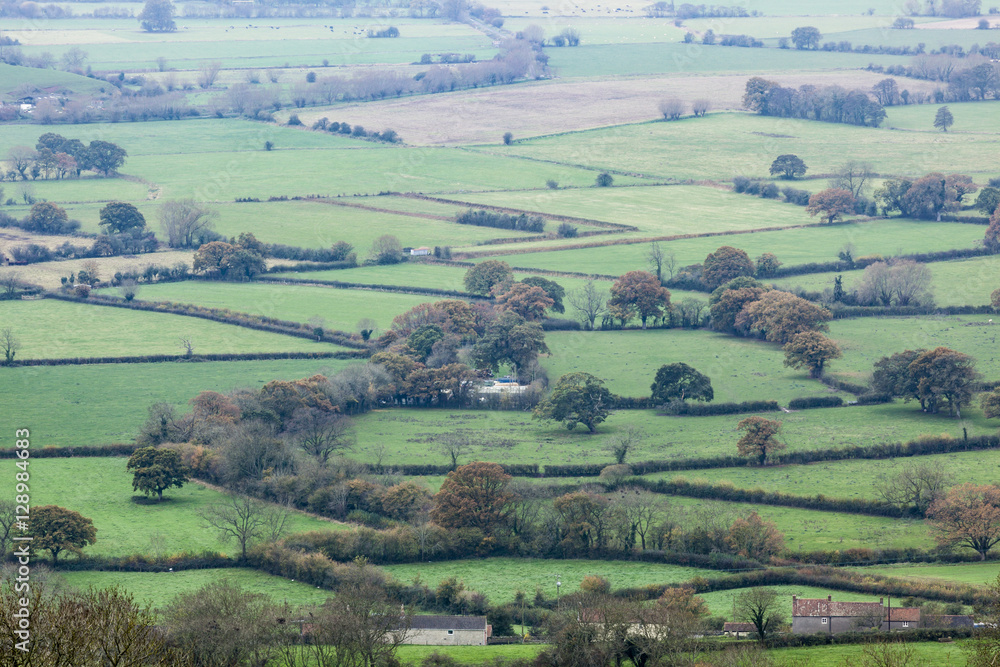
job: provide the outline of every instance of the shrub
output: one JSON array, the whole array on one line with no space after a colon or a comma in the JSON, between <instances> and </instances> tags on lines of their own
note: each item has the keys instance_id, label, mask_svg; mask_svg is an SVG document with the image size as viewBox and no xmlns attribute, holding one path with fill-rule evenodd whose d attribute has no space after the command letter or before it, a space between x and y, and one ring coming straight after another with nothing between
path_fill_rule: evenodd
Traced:
<instances>
[{"instance_id":1,"label":"shrub","mask_svg":"<svg viewBox=\"0 0 1000 667\"><path fill-rule=\"evenodd\" d=\"M792 399L789 403L789 408L795 410L816 408L837 407L843 406L844 402L842 398L838 396L824 396L820 397L808 397Z\"/></svg>"}]
</instances>

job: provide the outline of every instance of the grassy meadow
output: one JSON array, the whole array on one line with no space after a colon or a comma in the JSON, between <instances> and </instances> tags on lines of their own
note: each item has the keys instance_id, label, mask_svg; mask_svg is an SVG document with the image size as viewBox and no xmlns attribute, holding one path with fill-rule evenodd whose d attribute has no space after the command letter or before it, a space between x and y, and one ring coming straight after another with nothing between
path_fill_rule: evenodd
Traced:
<instances>
[{"instance_id":1,"label":"grassy meadow","mask_svg":"<svg viewBox=\"0 0 1000 667\"><path fill-rule=\"evenodd\" d=\"M17 323L18 332L32 332L32 336L26 336L18 357L25 359L175 354L185 354L185 347L181 342L185 337L193 343L196 354L267 352L326 352L346 349L338 346L196 318L163 313L141 312L47 299L42 301L0 301L0 319Z\"/></svg>"},{"instance_id":2,"label":"grassy meadow","mask_svg":"<svg viewBox=\"0 0 1000 667\"><path fill-rule=\"evenodd\" d=\"M218 534L199 517L198 512L225 499L222 493L197 483L189 483L179 489L173 488L165 491L163 502L135 501L131 474L126 472L127 457L98 457L94 458L51 459L36 458L31 461L31 499L34 506L55 504L78 512L92 520L97 532L95 544L86 548L85 553L108 556L124 556L144 553L161 555L208 550L217 551L233 556L239 556L238 544L221 542ZM288 523L290 532L339 530L343 525L293 511ZM3 490L12 496L14 480L12 476L2 482Z\"/></svg>"}]
</instances>

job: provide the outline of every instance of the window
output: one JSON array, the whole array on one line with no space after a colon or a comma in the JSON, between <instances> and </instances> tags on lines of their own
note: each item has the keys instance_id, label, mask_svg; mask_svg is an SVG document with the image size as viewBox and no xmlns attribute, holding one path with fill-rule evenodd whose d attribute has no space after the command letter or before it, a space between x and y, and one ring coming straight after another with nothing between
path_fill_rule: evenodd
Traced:
<instances>
[{"instance_id":1,"label":"window","mask_svg":"<svg viewBox=\"0 0 1000 667\"><path fill-rule=\"evenodd\" d=\"M821 620L821 624L827 624L828 620L827 618L822 618Z\"/></svg>"},{"instance_id":2,"label":"window","mask_svg":"<svg viewBox=\"0 0 1000 667\"><path fill-rule=\"evenodd\" d=\"M452 635L454 634L454 630L448 630L448 635Z\"/></svg>"},{"instance_id":3,"label":"window","mask_svg":"<svg viewBox=\"0 0 1000 667\"><path fill-rule=\"evenodd\" d=\"M903 627L905 628L909 626L909 623L907 622L902 622L901 627Z\"/></svg>"}]
</instances>

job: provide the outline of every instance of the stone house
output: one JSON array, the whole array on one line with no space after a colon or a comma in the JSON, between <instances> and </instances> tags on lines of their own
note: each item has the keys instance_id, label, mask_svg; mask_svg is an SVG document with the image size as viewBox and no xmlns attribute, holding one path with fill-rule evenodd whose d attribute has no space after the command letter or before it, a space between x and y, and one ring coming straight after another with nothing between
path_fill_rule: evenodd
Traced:
<instances>
[{"instance_id":1,"label":"stone house","mask_svg":"<svg viewBox=\"0 0 1000 667\"><path fill-rule=\"evenodd\" d=\"M808 634L821 633L836 634L844 632L869 630L877 628L882 631L912 629L921 627L921 610L917 608L897 608L885 607L883 597L877 602L855 602L833 601L831 596L825 599L800 599L793 595L792 630L794 634Z\"/></svg>"},{"instance_id":2,"label":"stone house","mask_svg":"<svg viewBox=\"0 0 1000 667\"><path fill-rule=\"evenodd\" d=\"M492 627L487 624L486 616L451 616L429 615L416 615L411 618L410 629L406 636L404 643L416 645L467 645L485 646L492 632Z\"/></svg>"}]
</instances>

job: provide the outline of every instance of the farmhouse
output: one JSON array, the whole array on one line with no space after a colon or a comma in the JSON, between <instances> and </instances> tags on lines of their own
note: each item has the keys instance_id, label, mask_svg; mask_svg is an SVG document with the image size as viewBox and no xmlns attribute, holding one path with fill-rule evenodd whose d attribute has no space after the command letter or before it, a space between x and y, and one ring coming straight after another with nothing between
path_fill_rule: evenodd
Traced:
<instances>
[{"instance_id":1,"label":"farmhouse","mask_svg":"<svg viewBox=\"0 0 1000 667\"><path fill-rule=\"evenodd\" d=\"M486 616L452 616L430 615L417 615L412 617L409 631L404 643L416 645L452 645L485 646L492 632L492 627L487 624Z\"/></svg>"},{"instance_id":2,"label":"farmhouse","mask_svg":"<svg viewBox=\"0 0 1000 667\"><path fill-rule=\"evenodd\" d=\"M794 634L803 634L826 633L831 634L877 628L883 631L910 629L921 627L921 610L917 608L892 608L884 606L884 599L880 598L878 602L855 602L833 601L831 596L825 599L800 599L793 595L792 629Z\"/></svg>"},{"instance_id":3,"label":"farmhouse","mask_svg":"<svg viewBox=\"0 0 1000 667\"><path fill-rule=\"evenodd\" d=\"M755 632L755 628L752 623L740 622L725 622L723 628L723 633L728 637L734 637L738 639L748 638L751 633Z\"/></svg>"},{"instance_id":4,"label":"farmhouse","mask_svg":"<svg viewBox=\"0 0 1000 667\"><path fill-rule=\"evenodd\" d=\"M411 248L409 252L411 256L427 256L431 254L431 250L429 247L423 246L425 247Z\"/></svg>"}]
</instances>

